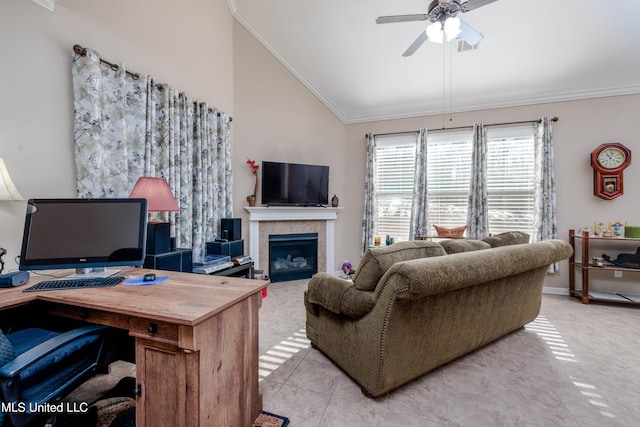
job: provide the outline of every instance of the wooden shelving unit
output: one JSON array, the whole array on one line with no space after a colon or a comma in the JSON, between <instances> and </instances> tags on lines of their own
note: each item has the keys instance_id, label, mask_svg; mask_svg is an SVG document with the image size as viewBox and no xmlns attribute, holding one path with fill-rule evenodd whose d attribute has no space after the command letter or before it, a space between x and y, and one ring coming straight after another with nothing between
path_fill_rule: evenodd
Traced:
<instances>
[{"instance_id":1,"label":"wooden shelving unit","mask_svg":"<svg viewBox=\"0 0 640 427\"><path fill-rule=\"evenodd\" d=\"M590 236L588 231L581 234L576 234L574 229L569 229L569 241L574 251L569 260L569 264L570 268L569 273L569 289L570 295L581 299L584 304L589 304L590 301L601 301L636 305L640 305L640 301L635 301L625 296L626 292L600 292L594 293L589 291L590 271L620 271L632 273L640 273L640 269L628 268L617 265L605 263L604 267L597 267L592 265L589 251L590 241L625 243L635 243L640 246L640 238L608 237L602 237ZM580 289L576 289L576 270L580 273L582 285ZM576 260L576 249L580 248L580 260ZM575 245L577 240L578 246Z\"/></svg>"}]
</instances>

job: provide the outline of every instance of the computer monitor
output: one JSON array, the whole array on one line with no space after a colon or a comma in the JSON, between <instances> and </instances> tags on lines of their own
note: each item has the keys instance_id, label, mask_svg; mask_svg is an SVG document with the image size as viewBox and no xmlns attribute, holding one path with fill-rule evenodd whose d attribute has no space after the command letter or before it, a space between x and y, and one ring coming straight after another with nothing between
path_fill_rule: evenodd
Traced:
<instances>
[{"instance_id":1,"label":"computer monitor","mask_svg":"<svg viewBox=\"0 0 640 427\"><path fill-rule=\"evenodd\" d=\"M20 270L76 269L76 274L66 277L106 277L121 271L110 267L134 266L143 265L145 256L147 213L147 199L112 199L30 199L28 203L19 266Z\"/></svg>"}]
</instances>

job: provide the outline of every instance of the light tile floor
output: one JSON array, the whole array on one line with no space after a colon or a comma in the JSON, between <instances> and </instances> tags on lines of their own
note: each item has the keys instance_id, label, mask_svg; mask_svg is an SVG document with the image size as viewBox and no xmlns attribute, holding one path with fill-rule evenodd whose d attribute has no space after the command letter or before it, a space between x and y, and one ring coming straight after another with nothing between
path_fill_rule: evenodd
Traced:
<instances>
[{"instance_id":1,"label":"light tile floor","mask_svg":"<svg viewBox=\"0 0 640 427\"><path fill-rule=\"evenodd\" d=\"M582 426L587 427L622 426L627 427L640 426L640 307L598 304L583 305L576 298L544 294L541 312L536 321L486 347L442 367L379 399L368 399L361 394L359 386L317 350L311 349L304 330L305 314L303 299L307 281L273 283L260 311L260 379L264 410L289 417L291 427L316 426L404 426L524 426Z\"/></svg>"}]
</instances>

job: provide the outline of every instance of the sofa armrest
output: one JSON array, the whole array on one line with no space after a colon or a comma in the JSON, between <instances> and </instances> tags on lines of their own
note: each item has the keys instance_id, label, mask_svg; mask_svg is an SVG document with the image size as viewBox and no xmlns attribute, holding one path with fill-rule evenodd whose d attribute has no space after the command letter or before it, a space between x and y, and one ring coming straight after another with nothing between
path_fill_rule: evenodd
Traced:
<instances>
[{"instance_id":1,"label":"sofa armrest","mask_svg":"<svg viewBox=\"0 0 640 427\"><path fill-rule=\"evenodd\" d=\"M385 287L402 288L396 297L402 299L429 296L477 285L541 268L546 268L551 264L567 258L572 254L572 248L567 242L560 240L549 240L539 242L492 248L487 250L458 253L440 257L406 261L394 264L381 279L375 291L376 298L382 293Z\"/></svg>"},{"instance_id":2,"label":"sofa armrest","mask_svg":"<svg viewBox=\"0 0 640 427\"><path fill-rule=\"evenodd\" d=\"M355 287L352 281L341 278L328 273L318 273L309 281L307 298L309 303L318 305L336 314L348 316L354 318L359 318L369 313L375 304L373 297L373 292L360 290Z\"/></svg>"}]
</instances>

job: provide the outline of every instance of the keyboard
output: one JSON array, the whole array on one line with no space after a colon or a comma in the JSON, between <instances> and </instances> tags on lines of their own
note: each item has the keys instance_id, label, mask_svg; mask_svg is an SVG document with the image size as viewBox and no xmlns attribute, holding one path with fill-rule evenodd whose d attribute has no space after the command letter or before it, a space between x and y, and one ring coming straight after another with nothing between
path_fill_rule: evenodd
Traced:
<instances>
[{"instance_id":1,"label":"keyboard","mask_svg":"<svg viewBox=\"0 0 640 427\"><path fill-rule=\"evenodd\" d=\"M78 289L103 287L114 286L124 280L126 276L111 276L107 277L89 278L49 280L40 282L23 290L24 292L55 290Z\"/></svg>"}]
</instances>

